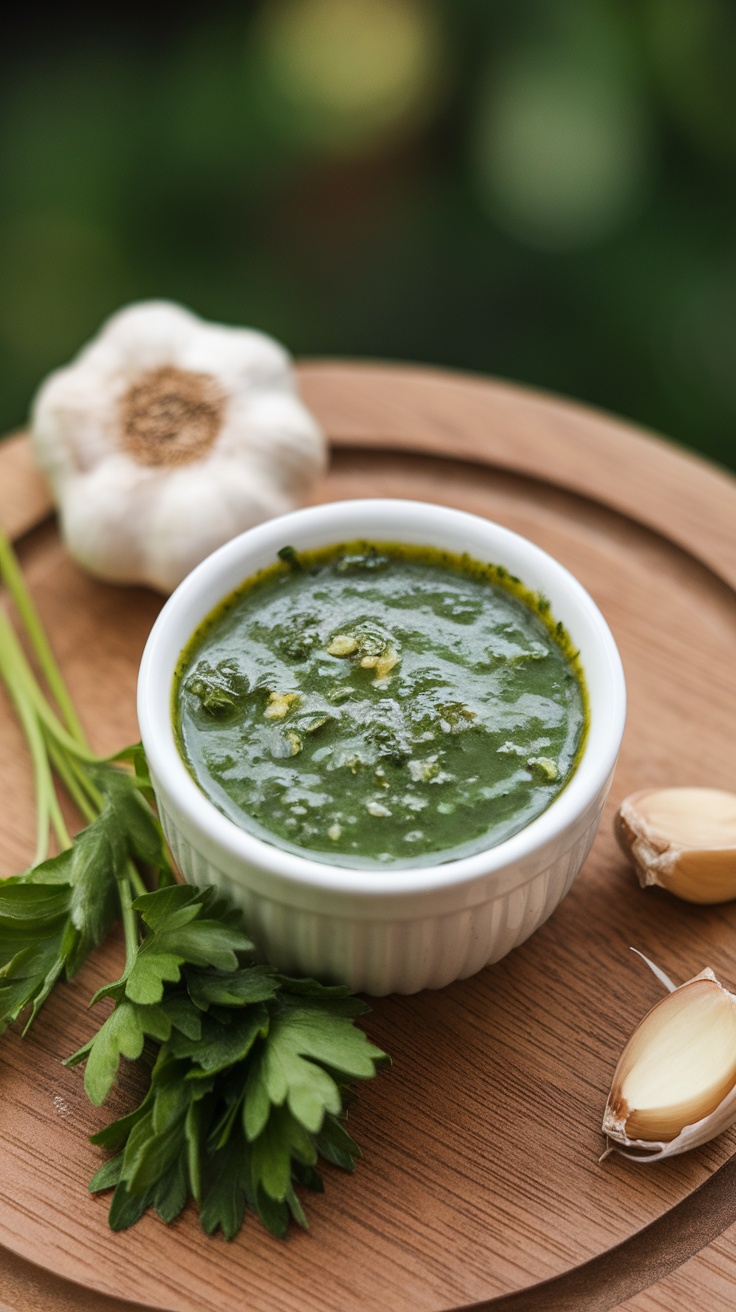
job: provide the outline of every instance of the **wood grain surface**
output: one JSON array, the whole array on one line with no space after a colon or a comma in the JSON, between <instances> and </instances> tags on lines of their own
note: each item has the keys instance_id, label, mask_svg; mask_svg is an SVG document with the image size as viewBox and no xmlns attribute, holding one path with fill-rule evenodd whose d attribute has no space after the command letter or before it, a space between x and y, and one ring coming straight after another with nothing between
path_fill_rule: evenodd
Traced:
<instances>
[{"instance_id":1,"label":"wood grain surface","mask_svg":"<svg viewBox=\"0 0 736 1312\"><path fill-rule=\"evenodd\" d=\"M365 1157L352 1179L330 1170L324 1197L308 1200L311 1229L279 1244L251 1223L232 1244L202 1236L192 1211L168 1229L152 1216L123 1236L107 1230L105 1198L89 1198L85 1185L101 1159L86 1137L132 1100L139 1077L131 1067L112 1107L101 1112L85 1102L81 1073L59 1064L91 1031L86 1001L120 963L120 944L111 941L71 985L60 987L26 1040L9 1033L0 1046L0 1188L0 1310L123 1309L122 1299L179 1312L369 1312L436 1312L484 1305L498 1312L590 1312L617 1307L628 1312L724 1312L736 1303L736 1136L732 1132L686 1156L651 1167L612 1158L600 1165L600 1121L613 1066L630 1029L660 995L659 985L628 950L633 943L681 980L710 964L727 984L736 985L736 907L689 908L657 890L641 891L614 846L609 818L624 794L659 782L729 786L735 775L736 482L708 465L607 417L514 387L417 369L313 363L300 366L302 392L333 440L333 461L318 500L384 495L430 500L493 518L533 539L572 569L602 607L622 651L629 691L628 727L608 809L590 857L568 898L530 941L499 964L439 993L381 999L365 1023L373 1039L392 1053L395 1067L362 1090L351 1120ZM134 692L138 660L161 600L145 590L110 588L83 575L66 557L22 441L0 451L0 515L17 536L23 564L94 747L109 752L136 738ZM2 823L0 871L8 874L27 863L33 844L32 784L19 731L5 702L0 706Z\"/></svg>"}]
</instances>

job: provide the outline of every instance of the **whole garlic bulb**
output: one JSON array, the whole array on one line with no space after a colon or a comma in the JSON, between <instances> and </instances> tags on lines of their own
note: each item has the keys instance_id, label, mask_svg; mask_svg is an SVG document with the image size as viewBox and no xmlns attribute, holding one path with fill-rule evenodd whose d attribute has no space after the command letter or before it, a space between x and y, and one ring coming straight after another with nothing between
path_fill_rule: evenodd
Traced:
<instances>
[{"instance_id":1,"label":"whole garlic bulb","mask_svg":"<svg viewBox=\"0 0 736 1312\"><path fill-rule=\"evenodd\" d=\"M95 575L118 582L142 582L168 593L204 557L242 530L303 504L326 465L325 435L297 395L290 357L276 341L259 332L207 323L176 303L152 301L132 305L115 314L70 365L51 374L38 391L32 408L31 435L35 457L48 478L59 509L62 533L72 556Z\"/></svg>"}]
</instances>

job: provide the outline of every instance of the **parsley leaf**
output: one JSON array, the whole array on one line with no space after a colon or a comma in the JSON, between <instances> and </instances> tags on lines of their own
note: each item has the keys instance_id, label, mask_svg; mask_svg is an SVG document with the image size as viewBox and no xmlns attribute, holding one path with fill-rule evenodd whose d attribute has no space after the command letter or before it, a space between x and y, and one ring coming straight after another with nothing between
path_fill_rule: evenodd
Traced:
<instances>
[{"instance_id":1,"label":"parsley leaf","mask_svg":"<svg viewBox=\"0 0 736 1312\"><path fill-rule=\"evenodd\" d=\"M102 829L93 825L83 832L71 848L26 874L0 882L0 1033L30 1006L31 1012L28 1027L58 979L73 976L92 949L102 941L116 913L115 878L110 845Z\"/></svg>"},{"instance_id":2,"label":"parsley leaf","mask_svg":"<svg viewBox=\"0 0 736 1312\"><path fill-rule=\"evenodd\" d=\"M188 888L175 887L155 893L143 895L132 906L139 911L148 931L127 974L124 992L131 1001L143 1004L157 1003L161 1000L166 984L179 982L182 966L186 963L207 967L212 966L225 970L236 970L238 963L237 952L252 949L252 943L234 921L229 909L223 917L203 918L202 913L217 905L208 894L197 900Z\"/></svg>"},{"instance_id":3,"label":"parsley leaf","mask_svg":"<svg viewBox=\"0 0 736 1312\"><path fill-rule=\"evenodd\" d=\"M326 1112L337 1113L341 1108L340 1088L331 1072L336 1071L350 1078L370 1078L374 1073L374 1061L384 1056L382 1052L367 1042L362 1032L353 1027L350 1016L340 1015L341 1000L319 1000L315 998L298 1002L285 1000L272 1020L268 1038L255 1069L251 1091L254 1106L261 1110L267 1101L278 1106L286 1102L294 1117L309 1131L316 1132L320 1129ZM251 1119L246 1124L246 1132L252 1138L258 1122Z\"/></svg>"},{"instance_id":4,"label":"parsley leaf","mask_svg":"<svg viewBox=\"0 0 736 1312\"><path fill-rule=\"evenodd\" d=\"M116 1007L90 1042L69 1061L87 1060L85 1082L90 1098L99 1104L112 1087L121 1057L137 1060L147 1037L160 1045L146 1096L135 1111L98 1133L92 1141L118 1154L92 1178L91 1190L114 1189L109 1220L114 1229L126 1228L152 1207L166 1220L174 1219L190 1197L199 1203L201 1224L208 1233L220 1228L228 1239L235 1236L250 1209L273 1234L284 1235L291 1220L307 1224L296 1188L322 1189L318 1158L351 1171L360 1152L343 1125L348 1082L372 1077L386 1057L353 1022L369 1008L342 987L325 987L313 980L292 980L252 960L252 945L238 926L239 914L214 891L182 885L141 896L133 904L143 932L123 979L116 984ZM160 967L165 958L177 963L170 979ZM140 962L149 962L150 974L140 975Z\"/></svg>"}]
</instances>

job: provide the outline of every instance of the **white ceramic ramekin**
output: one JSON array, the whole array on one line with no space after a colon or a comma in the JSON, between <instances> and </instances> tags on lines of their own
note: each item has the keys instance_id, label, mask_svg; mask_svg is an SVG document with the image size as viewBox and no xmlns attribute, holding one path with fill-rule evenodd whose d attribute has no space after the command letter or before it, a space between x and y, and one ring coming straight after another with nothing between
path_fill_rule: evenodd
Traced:
<instances>
[{"instance_id":1,"label":"white ceramic ramekin","mask_svg":"<svg viewBox=\"0 0 736 1312\"><path fill-rule=\"evenodd\" d=\"M192 883L217 885L243 908L249 932L265 958L287 972L341 981L373 995L441 987L500 959L542 924L569 890L592 844L612 777L624 727L625 685L620 657L607 624L589 595L567 570L535 545L501 526L463 512L418 502L378 499L327 504L274 519L234 539L206 559L182 582L161 611L144 650L138 684L138 716L165 833L182 874ZM276 561L277 550L287 544L303 551L358 539L429 545L501 565L549 599L553 616L564 624L580 654L590 698L590 726L584 753L571 780L546 811L511 838L478 854L445 864L400 870L354 870L300 857L247 833L219 811L194 782L178 752L172 722L172 685L178 658L195 629L217 603L257 570Z\"/></svg>"}]
</instances>

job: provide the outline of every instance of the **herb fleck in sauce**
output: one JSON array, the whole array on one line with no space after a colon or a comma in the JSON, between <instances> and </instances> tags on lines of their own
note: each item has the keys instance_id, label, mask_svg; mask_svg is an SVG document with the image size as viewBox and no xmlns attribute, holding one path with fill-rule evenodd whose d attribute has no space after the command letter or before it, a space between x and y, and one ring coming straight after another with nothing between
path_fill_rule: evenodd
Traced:
<instances>
[{"instance_id":1,"label":"herb fleck in sauce","mask_svg":"<svg viewBox=\"0 0 736 1312\"><path fill-rule=\"evenodd\" d=\"M358 542L303 555L284 549L280 563L251 578L221 604L197 630L181 658L174 687L174 711L181 752L194 778L217 807L243 828L289 851L356 868L437 864L469 855L507 839L543 811L569 780L584 744L588 706L581 669L566 632L550 615L547 600L533 596L503 569L431 549Z\"/></svg>"}]
</instances>

